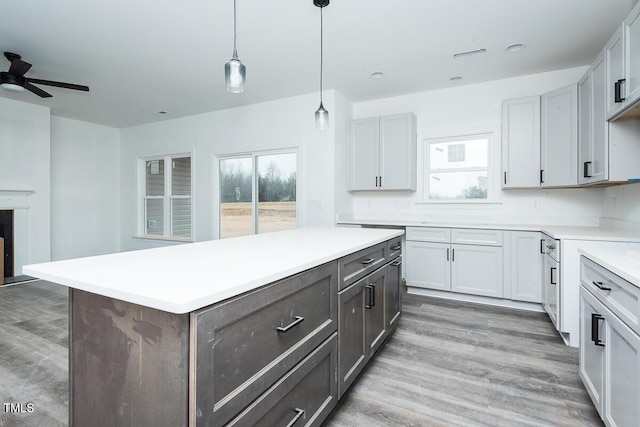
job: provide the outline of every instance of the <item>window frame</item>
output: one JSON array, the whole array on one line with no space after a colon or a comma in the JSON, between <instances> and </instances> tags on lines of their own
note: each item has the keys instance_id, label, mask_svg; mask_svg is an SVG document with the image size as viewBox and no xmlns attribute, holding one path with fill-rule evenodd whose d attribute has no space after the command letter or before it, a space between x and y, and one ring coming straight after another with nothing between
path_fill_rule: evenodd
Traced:
<instances>
[{"instance_id":1,"label":"window frame","mask_svg":"<svg viewBox=\"0 0 640 427\"><path fill-rule=\"evenodd\" d=\"M188 152L139 157L138 160L138 208L137 233L134 237L144 239L189 242L194 241L194 210L193 206L195 182L194 163L194 158L193 153ZM173 195L173 167L167 168L167 165L172 165L173 160L182 158L190 158L190 195ZM190 200L190 233L189 237L173 235L173 201L178 199L183 200ZM146 173L147 163L156 160L160 160L164 161L164 195L157 195L147 196L146 191ZM146 200L162 200L163 208L163 234L148 234L147 207Z\"/></svg>"},{"instance_id":2,"label":"window frame","mask_svg":"<svg viewBox=\"0 0 640 427\"><path fill-rule=\"evenodd\" d=\"M496 186L496 168L499 163L494 157L495 150L496 132L492 131L479 131L456 135L441 137L432 137L423 139L422 145L423 155L422 181L423 189L422 200L421 204L443 205L448 204L476 205L500 203L499 198L499 190ZM487 198L444 199L430 199L430 174L436 171L441 171L442 173L453 172L463 172L487 171ZM430 167L430 149L432 144L439 143L453 143L466 141L476 139L487 139L487 167L475 167L452 169L436 169L432 170Z\"/></svg>"},{"instance_id":3,"label":"window frame","mask_svg":"<svg viewBox=\"0 0 640 427\"><path fill-rule=\"evenodd\" d=\"M257 169L257 158L264 156L284 154L295 154L296 160L296 228L299 228L301 223L301 214L300 210L301 204L301 151L300 147L289 147L285 148L281 148L229 153L214 155L212 159L213 167L213 188L214 192L213 209L213 225L215 239L220 239L221 233L221 214L220 216L221 202L220 161L227 160L247 158L251 158L252 172L251 182L252 184L252 190L251 235L256 235L258 230L259 217L258 213L259 193L258 183L259 175Z\"/></svg>"}]
</instances>

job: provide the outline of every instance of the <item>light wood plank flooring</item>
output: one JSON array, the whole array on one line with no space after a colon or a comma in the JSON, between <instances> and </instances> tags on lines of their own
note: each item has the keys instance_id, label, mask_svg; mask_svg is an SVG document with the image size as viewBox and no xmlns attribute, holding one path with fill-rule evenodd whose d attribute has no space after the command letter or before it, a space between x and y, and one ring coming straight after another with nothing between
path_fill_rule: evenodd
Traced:
<instances>
[{"instance_id":1,"label":"light wood plank flooring","mask_svg":"<svg viewBox=\"0 0 640 427\"><path fill-rule=\"evenodd\" d=\"M578 350L564 346L545 314L495 308L479 305L447 301L404 294L404 314L398 329L327 424L332 427L350 426L602 426L577 373ZM67 300L66 288L44 282L34 282L10 287L0 287L0 416L0 426L66 426L68 417ZM34 403L34 412L6 413L4 403Z\"/></svg>"}]
</instances>

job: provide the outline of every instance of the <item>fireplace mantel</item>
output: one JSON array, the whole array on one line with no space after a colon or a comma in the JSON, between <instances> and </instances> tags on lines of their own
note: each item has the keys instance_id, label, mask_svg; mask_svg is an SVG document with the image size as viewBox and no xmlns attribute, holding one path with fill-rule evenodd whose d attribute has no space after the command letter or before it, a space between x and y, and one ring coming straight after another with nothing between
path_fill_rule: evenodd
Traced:
<instances>
[{"instance_id":1,"label":"fireplace mantel","mask_svg":"<svg viewBox=\"0 0 640 427\"><path fill-rule=\"evenodd\" d=\"M33 191L19 190L0 190L0 209L28 209L28 196L33 193Z\"/></svg>"}]
</instances>

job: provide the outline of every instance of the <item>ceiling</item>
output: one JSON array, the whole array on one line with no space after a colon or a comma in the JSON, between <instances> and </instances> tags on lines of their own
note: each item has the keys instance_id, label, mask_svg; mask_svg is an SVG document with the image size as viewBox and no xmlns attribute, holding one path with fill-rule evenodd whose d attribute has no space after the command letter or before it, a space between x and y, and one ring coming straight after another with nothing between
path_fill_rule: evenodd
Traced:
<instances>
[{"instance_id":1,"label":"ceiling","mask_svg":"<svg viewBox=\"0 0 640 427\"><path fill-rule=\"evenodd\" d=\"M4 3L0 17L0 51L16 52L34 66L25 76L88 85L90 93L40 86L54 96L44 100L29 92L15 93L0 89L0 96L50 107L54 115L116 127L125 127L309 93L319 92L320 10L309 0L237 0L238 22L238 55L247 68L247 87L244 94L226 93L224 83L224 63L231 57L233 46L233 0L120 0L98 1L74 0L29 0ZM335 89L356 102L590 64L637 0L333 0L324 10L324 90ZM452 54L484 48L486 53L455 59ZM525 42L526 48L518 52L505 52L507 45ZM6 71L10 63L0 56L0 70ZM372 80L371 72L382 71L385 77ZM452 76L461 76L462 80L450 81Z\"/></svg>"}]
</instances>

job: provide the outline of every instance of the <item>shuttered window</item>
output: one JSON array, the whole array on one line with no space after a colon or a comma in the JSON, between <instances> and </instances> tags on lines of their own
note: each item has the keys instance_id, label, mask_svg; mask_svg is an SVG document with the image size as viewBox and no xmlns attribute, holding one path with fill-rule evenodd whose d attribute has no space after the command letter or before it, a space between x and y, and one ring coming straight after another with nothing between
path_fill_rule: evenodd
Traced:
<instances>
[{"instance_id":1,"label":"shuttered window","mask_svg":"<svg viewBox=\"0 0 640 427\"><path fill-rule=\"evenodd\" d=\"M143 211L141 229L143 235L154 236L174 237L187 239L191 239L192 231L192 209L191 196L192 178L191 157L187 155L177 155L154 158L142 159L144 167L144 193L142 197L142 207Z\"/></svg>"}]
</instances>

